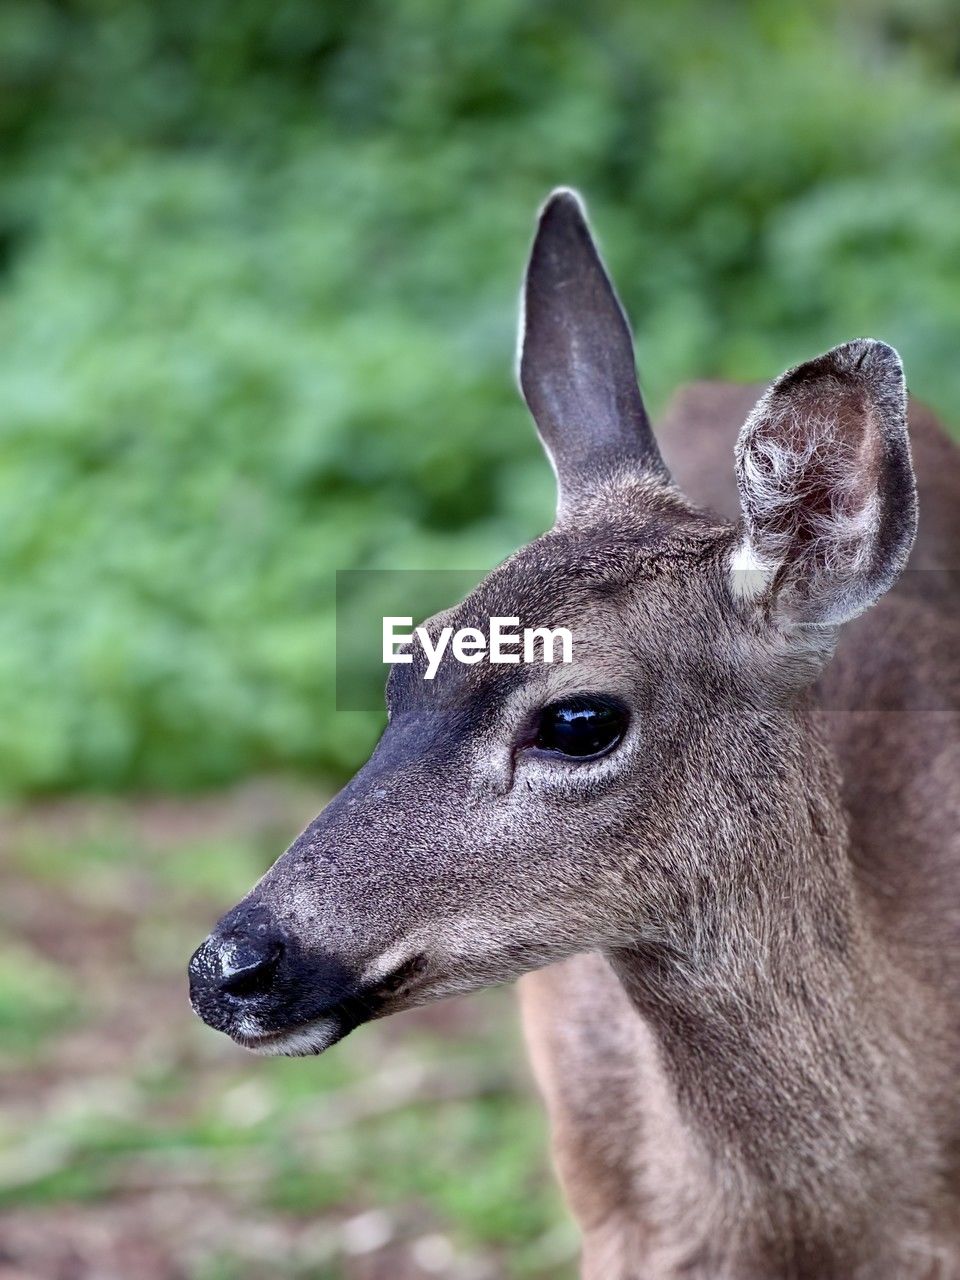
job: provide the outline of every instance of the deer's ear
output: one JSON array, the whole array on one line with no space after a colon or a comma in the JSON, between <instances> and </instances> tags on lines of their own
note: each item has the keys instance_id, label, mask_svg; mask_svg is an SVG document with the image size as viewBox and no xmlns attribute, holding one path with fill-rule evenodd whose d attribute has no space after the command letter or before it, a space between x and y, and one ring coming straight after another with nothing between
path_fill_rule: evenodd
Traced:
<instances>
[{"instance_id":1,"label":"deer's ear","mask_svg":"<svg viewBox=\"0 0 960 1280\"><path fill-rule=\"evenodd\" d=\"M598 477L617 469L652 474L666 483L668 476L657 447L638 387L632 340L627 320L594 244L579 196L562 188L551 195L542 210L525 277L521 321L519 372L520 385L558 477L561 510L591 490Z\"/></svg>"},{"instance_id":2,"label":"deer's ear","mask_svg":"<svg viewBox=\"0 0 960 1280\"><path fill-rule=\"evenodd\" d=\"M888 590L905 566L916 533L917 505L907 432L905 383L900 358L890 346L864 338L843 345L782 375L761 399L740 433L736 454L738 484L744 520L744 538L734 559L734 588L739 594L763 598L782 620L832 627L855 617Z\"/></svg>"}]
</instances>

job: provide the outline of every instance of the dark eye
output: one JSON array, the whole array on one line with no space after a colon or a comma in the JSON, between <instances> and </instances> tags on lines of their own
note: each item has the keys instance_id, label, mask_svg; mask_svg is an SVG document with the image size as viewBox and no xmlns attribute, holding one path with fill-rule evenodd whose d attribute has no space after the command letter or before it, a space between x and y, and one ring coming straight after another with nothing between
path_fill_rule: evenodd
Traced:
<instances>
[{"instance_id":1,"label":"dark eye","mask_svg":"<svg viewBox=\"0 0 960 1280\"><path fill-rule=\"evenodd\" d=\"M612 749L624 736L629 718L626 708L614 699L595 696L580 696L550 704L541 711L534 746L541 750L581 759L598 756Z\"/></svg>"}]
</instances>

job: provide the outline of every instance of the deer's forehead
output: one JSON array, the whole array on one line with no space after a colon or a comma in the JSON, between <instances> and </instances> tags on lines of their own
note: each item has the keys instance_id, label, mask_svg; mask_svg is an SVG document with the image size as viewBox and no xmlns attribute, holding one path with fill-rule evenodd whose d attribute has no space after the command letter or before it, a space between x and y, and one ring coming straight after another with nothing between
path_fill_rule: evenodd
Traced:
<instances>
[{"instance_id":1,"label":"deer's forehead","mask_svg":"<svg viewBox=\"0 0 960 1280\"><path fill-rule=\"evenodd\" d=\"M516 619L518 628L578 628L594 615L614 608L621 593L640 580L639 564L615 563L611 557L602 562L584 558L561 560L554 556L532 552L519 554L494 571L461 602L427 620L427 630L434 636L446 627L456 631L468 627L487 633L492 619Z\"/></svg>"},{"instance_id":2,"label":"deer's forehead","mask_svg":"<svg viewBox=\"0 0 960 1280\"><path fill-rule=\"evenodd\" d=\"M461 730L489 720L497 705L508 699L520 686L532 683L567 693L587 687L604 688L612 675L629 682L631 665L647 651L653 657L665 646L676 648L678 619L707 607L697 581L704 577L697 555L679 555L641 541L588 538L561 539L550 535L524 548L488 576L463 602L434 616L423 625L434 643L468 627L489 636L492 619L517 619L512 629L518 634L527 629L568 630L572 637L573 662L561 670L556 660L546 669L538 655L534 663L496 664L484 661L466 665L452 658L449 643L429 680L425 678L429 663L424 647L413 645L411 664L392 668L388 697L395 711L464 709L466 719L456 720Z\"/></svg>"},{"instance_id":3,"label":"deer's forehead","mask_svg":"<svg viewBox=\"0 0 960 1280\"><path fill-rule=\"evenodd\" d=\"M682 598L684 582L693 585L702 579L702 567L716 547L716 540L697 542L680 549L645 530L625 533L619 527L611 531L601 529L570 537L553 533L526 546L490 574L463 603L437 617L435 625L472 626L485 627L491 617L517 616L522 627L574 626L623 610L630 598L642 595Z\"/></svg>"}]
</instances>

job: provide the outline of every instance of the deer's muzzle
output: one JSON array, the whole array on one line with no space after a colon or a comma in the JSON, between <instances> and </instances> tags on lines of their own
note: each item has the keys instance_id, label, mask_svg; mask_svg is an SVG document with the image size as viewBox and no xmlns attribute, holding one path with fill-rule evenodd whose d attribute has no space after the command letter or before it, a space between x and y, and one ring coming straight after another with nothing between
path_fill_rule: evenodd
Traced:
<instances>
[{"instance_id":1,"label":"deer's muzzle","mask_svg":"<svg viewBox=\"0 0 960 1280\"><path fill-rule=\"evenodd\" d=\"M245 1047L264 1053L320 1052L371 1016L372 1009L353 974L336 958L305 953L271 918L264 909L242 905L226 916L195 952L189 964L190 998L195 1011L210 1026L225 1033Z\"/></svg>"}]
</instances>

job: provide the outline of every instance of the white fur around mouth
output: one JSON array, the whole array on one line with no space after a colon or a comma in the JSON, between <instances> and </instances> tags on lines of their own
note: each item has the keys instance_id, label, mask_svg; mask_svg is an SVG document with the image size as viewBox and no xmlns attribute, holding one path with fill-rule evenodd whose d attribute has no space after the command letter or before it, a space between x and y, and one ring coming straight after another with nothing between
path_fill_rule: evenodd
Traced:
<instances>
[{"instance_id":1,"label":"white fur around mouth","mask_svg":"<svg viewBox=\"0 0 960 1280\"><path fill-rule=\"evenodd\" d=\"M342 1020L335 1016L323 1016L313 1021L279 1032L263 1032L249 1019L243 1019L231 1036L236 1042L253 1053L264 1056L305 1056L320 1054L342 1037L344 1030Z\"/></svg>"}]
</instances>

